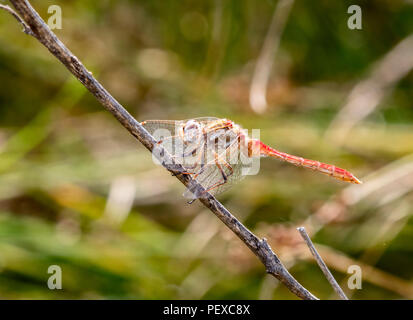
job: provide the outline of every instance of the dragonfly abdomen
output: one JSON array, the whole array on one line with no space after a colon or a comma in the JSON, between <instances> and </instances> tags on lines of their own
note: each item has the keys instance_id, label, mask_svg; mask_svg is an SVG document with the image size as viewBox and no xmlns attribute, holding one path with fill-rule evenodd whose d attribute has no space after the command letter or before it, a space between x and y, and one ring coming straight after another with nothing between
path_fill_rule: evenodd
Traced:
<instances>
[{"instance_id":1,"label":"dragonfly abdomen","mask_svg":"<svg viewBox=\"0 0 413 320\"><path fill-rule=\"evenodd\" d=\"M361 184L362 182L349 172L341 168L314 160L307 159L297 156L282 152L281 152L266 145L260 141L256 141L259 143L259 148L261 156L267 156L274 157L281 160L288 162L294 165L303 167L311 169L331 176L337 179L348 182L356 184Z\"/></svg>"}]
</instances>

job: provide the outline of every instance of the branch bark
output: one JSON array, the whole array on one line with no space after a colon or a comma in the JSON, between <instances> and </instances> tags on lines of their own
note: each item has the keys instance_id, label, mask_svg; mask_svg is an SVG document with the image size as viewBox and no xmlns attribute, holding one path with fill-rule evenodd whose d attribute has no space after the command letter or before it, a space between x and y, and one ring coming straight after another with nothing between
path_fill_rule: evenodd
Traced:
<instances>
[{"instance_id":1,"label":"branch bark","mask_svg":"<svg viewBox=\"0 0 413 320\"><path fill-rule=\"evenodd\" d=\"M27 0L10 0L19 15L11 13L16 17L21 17L19 20L23 25L26 24L30 31L30 35L34 37L40 42L59 60L63 63L66 67L96 98L120 123L124 127L151 152L154 148L156 141L137 120L133 118L125 108L93 77L92 73L87 70L81 62L57 37L49 28ZM184 185L205 195L199 200L217 216L228 228L234 232L263 263L267 272L271 274L284 284L289 290L301 299L313 300L317 298L301 285L287 270L272 250L265 239L260 239L249 230L239 221L218 201L213 196L208 193L194 180L188 175L183 175L178 172L185 172L180 165L174 163L170 155L162 148L156 147L163 156L161 162L164 167L178 178Z\"/></svg>"}]
</instances>

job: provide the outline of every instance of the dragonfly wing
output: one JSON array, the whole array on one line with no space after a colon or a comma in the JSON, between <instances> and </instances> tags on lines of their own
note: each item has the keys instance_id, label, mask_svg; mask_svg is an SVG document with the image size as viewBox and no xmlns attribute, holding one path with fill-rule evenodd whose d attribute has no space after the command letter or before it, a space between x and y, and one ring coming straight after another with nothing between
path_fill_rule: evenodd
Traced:
<instances>
[{"instance_id":1,"label":"dragonfly wing","mask_svg":"<svg viewBox=\"0 0 413 320\"><path fill-rule=\"evenodd\" d=\"M148 120L144 121L141 123L150 134L153 135L157 130L162 129L167 130L169 131L171 135L173 135L177 134L179 129L184 127L185 123L191 120L194 120L199 122L203 124L205 124L209 122L219 120L219 118L213 117L201 117L197 118L184 120Z\"/></svg>"},{"instance_id":2,"label":"dragonfly wing","mask_svg":"<svg viewBox=\"0 0 413 320\"><path fill-rule=\"evenodd\" d=\"M245 177L242 172L244 166L242 161L241 154L242 145L240 145L239 137L238 133L231 132L227 132L225 138L225 149L219 153L218 158L220 165L221 169L217 167L218 171L224 170L223 171L227 178L224 184L220 184L214 187L210 192L211 194L216 195L221 193L227 190L233 186L233 185Z\"/></svg>"},{"instance_id":3,"label":"dragonfly wing","mask_svg":"<svg viewBox=\"0 0 413 320\"><path fill-rule=\"evenodd\" d=\"M184 121L168 120L147 120L142 122L142 124L147 131L153 136L158 143L158 146L162 146L170 155L174 157L176 164L182 164L181 157L183 153L183 146L182 139L178 133L184 124ZM153 152L159 152L155 145Z\"/></svg>"},{"instance_id":4,"label":"dragonfly wing","mask_svg":"<svg viewBox=\"0 0 413 320\"><path fill-rule=\"evenodd\" d=\"M216 117L200 117L192 119L202 123L205 123L218 120L220 119ZM186 121L188 121L187 119Z\"/></svg>"},{"instance_id":5,"label":"dragonfly wing","mask_svg":"<svg viewBox=\"0 0 413 320\"><path fill-rule=\"evenodd\" d=\"M202 173L198 175L195 179L202 187L212 195L216 195L221 193L227 190L233 186L237 182L243 178L241 171L242 166L238 165L232 166L230 170L228 167L219 167L215 164L208 164ZM196 190L192 190L188 188L184 193L184 197L191 199L197 199L203 195Z\"/></svg>"},{"instance_id":6,"label":"dragonfly wing","mask_svg":"<svg viewBox=\"0 0 413 320\"><path fill-rule=\"evenodd\" d=\"M153 135L160 129L165 132L169 132L171 136L176 135L179 129L183 126L186 121L172 120L146 120L141 123L148 132L152 135Z\"/></svg>"},{"instance_id":7,"label":"dragonfly wing","mask_svg":"<svg viewBox=\"0 0 413 320\"><path fill-rule=\"evenodd\" d=\"M205 190L214 195L216 195L225 191L238 181L244 177L243 172L243 165L241 153L242 149L241 141L239 132L222 130L220 135L216 136L215 143L209 146L206 158L206 165L199 172L192 176L198 183L202 185ZM202 194L198 194L196 190L187 190L184 196L194 199L199 198Z\"/></svg>"},{"instance_id":8,"label":"dragonfly wing","mask_svg":"<svg viewBox=\"0 0 413 320\"><path fill-rule=\"evenodd\" d=\"M181 173L190 174L199 171L200 164L207 162L202 158L205 149L205 145L202 139L184 143L181 134L178 134L179 130L185 125L186 121L162 120L147 120L142 123L145 128L152 134L157 142L153 150L155 153L159 152L158 159L162 159L161 148L156 148L159 146L166 150L172 158L173 162L175 162L170 164L177 167L182 166L181 170L184 169Z\"/></svg>"},{"instance_id":9,"label":"dragonfly wing","mask_svg":"<svg viewBox=\"0 0 413 320\"><path fill-rule=\"evenodd\" d=\"M218 153L210 149L209 149L205 158L207 161L205 166L201 167L197 173L191 176L207 191L213 195L219 194L229 189L230 187L243 178L242 172L243 164L240 157L238 135L233 135L228 141L227 136L222 139L218 139L217 144L224 145ZM203 195L196 190L188 189L184 194L185 197L192 199L198 198ZM219 150L218 146L214 147Z\"/></svg>"}]
</instances>

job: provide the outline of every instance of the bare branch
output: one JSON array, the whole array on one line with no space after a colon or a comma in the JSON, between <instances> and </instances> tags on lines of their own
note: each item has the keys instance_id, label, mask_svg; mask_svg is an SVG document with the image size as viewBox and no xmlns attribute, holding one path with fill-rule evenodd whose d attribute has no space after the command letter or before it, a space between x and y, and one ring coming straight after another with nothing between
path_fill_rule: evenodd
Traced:
<instances>
[{"instance_id":1,"label":"bare branch","mask_svg":"<svg viewBox=\"0 0 413 320\"><path fill-rule=\"evenodd\" d=\"M297 228L297 229L306 243L317 262L320 268L333 288L343 301L344 300L348 300L347 296L345 294L336 281L331 273L314 246L304 227Z\"/></svg>"},{"instance_id":2,"label":"bare branch","mask_svg":"<svg viewBox=\"0 0 413 320\"><path fill-rule=\"evenodd\" d=\"M156 144L156 140L149 134L139 122L131 116L125 108L114 98L110 94L92 75L83 65L80 61L57 37L48 27L27 0L10 0L17 11L30 28L36 38L58 59L64 64L67 68L126 129L151 152ZM200 185L188 175L179 174L185 170L179 165L174 163L171 157L163 147L159 146L159 154L163 154L161 164L172 173L186 186L205 195L199 200L209 209L231 230L238 236L263 263L267 272L271 274L284 284L292 293L303 299L313 300L318 299L293 278L269 246L265 239L260 239L249 230L239 221L218 201L211 195L205 192L204 188Z\"/></svg>"},{"instance_id":3,"label":"bare branch","mask_svg":"<svg viewBox=\"0 0 413 320\"><path fill-rule=\"evenodd\" d=\"M10 13L23 27L23 32L24 32L29 35L32 35L33 37L33 33L31 30L27 25L15 11L7 5L4 5L0 4L0 9L2 9Z\"/></svg>"}]
</instances>

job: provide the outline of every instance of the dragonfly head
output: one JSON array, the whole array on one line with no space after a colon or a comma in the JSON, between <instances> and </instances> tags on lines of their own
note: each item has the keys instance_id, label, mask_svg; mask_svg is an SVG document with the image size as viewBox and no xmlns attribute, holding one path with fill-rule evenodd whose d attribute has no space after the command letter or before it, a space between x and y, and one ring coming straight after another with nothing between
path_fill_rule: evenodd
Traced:
<instances>
[{"instance_id":1,"label":"dragonfly head","mask_svg":"<svg viewBox=\"0 0 413 320\"><path fill-rule=\"evenodd\" d=\"M198 121L192 120L188 120L185 124L183 128L183 141L188 143L192 143L197 141L201 135L201 125Z\"/></svg>"}]
</instances>

